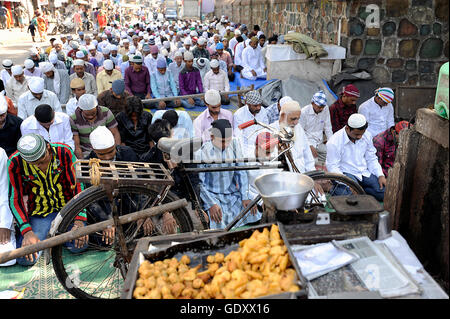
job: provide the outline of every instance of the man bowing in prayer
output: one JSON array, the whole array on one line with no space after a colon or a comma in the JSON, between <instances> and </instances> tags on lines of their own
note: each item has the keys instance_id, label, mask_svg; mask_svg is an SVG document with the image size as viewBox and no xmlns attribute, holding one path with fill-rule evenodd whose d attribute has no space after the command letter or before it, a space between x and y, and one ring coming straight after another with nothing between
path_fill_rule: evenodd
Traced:
<instances>
[{"instance_id":1,"label":"man bowing in prayer","mask_svg":"<svg viewBox=\"0 0 450 319\"><path fill-rule=\"evenodd\" d=\"M200 185L200 196L204 204L204 208L208 213L210 220L210 229L222 229L234 219L244 207L250 203L248 188L248 176L246 171L240 170L231 171L211 172L205 172L199 173ZM211 140L203 144L201 149L196 154L197 159L202 161L215 162L220 164L203 164L199 167L219 167L240 166L240 163L231 163L221 164L225 160L230 160L244 157L241 148L237 140L233 138L231 123L225 119L220 119L213 122L211 128ZM259 221L260 216L256 215L257 211L247 214L247 217L239 222L238 226Z\"/></svg>"},{"instance_id":2,"label":"man bowing in prayer","mask_svg":"<svg viewBox=\"0 0 450 319\"><path fill-rule=\"evenodd\" d=\"M70 88L70 78L66 70L56 69L51 62L44 62L40 64L43 75L45 89L51 91L56 94L61 104L65 104L68 102L71 91Z\"/></svg>"}]
</instances>

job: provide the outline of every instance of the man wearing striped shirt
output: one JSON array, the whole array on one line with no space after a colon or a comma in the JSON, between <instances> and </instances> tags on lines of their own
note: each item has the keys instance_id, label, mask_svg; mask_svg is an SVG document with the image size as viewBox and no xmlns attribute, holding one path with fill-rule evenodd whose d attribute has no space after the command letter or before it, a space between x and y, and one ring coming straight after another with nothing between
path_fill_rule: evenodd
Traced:
<instances>
[{"instance_id":1,"label":"man wearing striped shirt","mask_svg":"<svg viewBox=\"0 0 450 319\"><path fill-rule=\"evenodd\" d=\"M83 190L82 185L76 181L75 169L73 165L76 159L70 147L64 144L46 142L42 136L34 134L26 134L18 142L18 150L8 159L9 193L10 206L20 232L17 242L18 248L35 244L45 239L55 218L60 210L77 194ZM16 260L19 264L26 266L34 264L41 254L36 252ZM73 227L83 227L87 217L82 211L76 219ZM84 248L87 244L84 237L82 241L77 241L76 246L69 246L69 249L78 248ZM23 200L27 196L27 203Z\"/></svg>"}]
</instances>

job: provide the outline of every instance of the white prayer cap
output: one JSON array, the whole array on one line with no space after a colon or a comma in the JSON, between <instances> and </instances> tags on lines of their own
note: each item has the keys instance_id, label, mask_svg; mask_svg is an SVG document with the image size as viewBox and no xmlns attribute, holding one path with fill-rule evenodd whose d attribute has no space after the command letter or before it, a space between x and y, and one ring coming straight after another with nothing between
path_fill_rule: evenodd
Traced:
<instances>
[{"instance_id":1,"label":"white prayer cap","mask_svg":"<svg viewBox=\"0 0 450 319\"><path fill-rule=\"evenodd\" d=\"M136 53L136 47L134 46L130 46L129 49L129 53L132 54Z\"/></svg>"},{"instance_id":2,"label":"white prayer cap","mask_svg":"<svg viewBox=\"0 0 450 319\"><path fill-rule=\"evenodd\" d=\"M347 123L349 127L356 129L364 127L367 124L366 119L364 115L358 113L354 113L348 118L348 122Z\"/></svg>"},{"instance_id":3,"label":"white prayer cap","mask_svg":"<svg viewBox=\"0 0 450 319\"><path fill-rule=\"evenodd\" d=\"M205 44L206 40L204 37L199 37L199 38L197 42L200 46L201 45Z\"/></svg>"},{"instance_id":4,"label":"white prayer cap","mask_svg":"<svg viewBox=\"0 0 450 319\"><path fill-rule=\"evenodd\" d=\"M111 50L109 46L106 46L102 48L102 53L105 54L110 54L110 52Z\"/></svg>"},{"instance_id":5,"label":"white prayer cap","mask_svg":"<svg viewBox=\"0 0 450 319\"><path fill-rule=\"evenodd\" d=\"M184 41L184 45L192 45L192 41L191 38L186 38Z\"/></svg>"},{"instance_id":6,"label":"white prayer cap","mask_svg":"<svg viewBox=\"0 0 450 319\"><path fill-rule=\"evenodd\" d=\"M48 58L51 63L53 64L57 63L58 59L57 55L53 53L52 52L49 56L49 58Z\"/></svg>"},{"instance_id":7,"label":"white prayer cap","mask_svg":"<svg viewBox=\"0 0 450 319\"><path fill-rule=\"evenodd\" d=\"M123 39L122 43L129 43L129 39L127 38L125 39Z\"/></svg>"},{"instance_id":8,"label":"white prayer cap","mask_svg":"<svg viewBox=\"0 0 450 319\"><path fill-rule=\"evenodd\" d=\"M43 63L39 63L41 64L39 65L42 72L45 73L53 70L54 72L54 67L52 63L48 62L41 62Z\"/></svg>"},{"instance_id":9,"label":"white prayer cap","mask_svg":"<svg viewBox=\"0 0 450 319\"><path fill-rule=\"evenodd\" d=\"M169 53L167 49L162 49L161 52L162 55L166 57L170 54Z\"/></svg>"},{"instance_id":10,"label":"white prayer cap","mask_svg":"<svg viewBox=\"0 0 450 319\"><path fill-rule=\"evenodd\" d=\"M280 110L280 114L288 114L292 112L294 112L301 111L301 107L297 101L292 100L284 103Z\"/></svg>"},{"instance_id":11,"label":"white prayer cap","mask_svg":"<svg viewBox=\"0 0 450 319\"><path fill-rule=\"evenodd\" d=\"M221 97L219 91L213 89L209 89L211 90L206 91L204 98L206 103L213 106L221 104Z\"/></svg>"},{"instance_id":12,"label":"white prayer cap","mask_svg":"<svg viewBox=\"0 0 450 319\"><path fill-rule=\"evenodd\" d=\"M102 150L110 148L114 146L115 145L115 141L114 137L112 133L109 129L104 126L100 126L91 132L89 136L90 142L94 150Z\"/></svg>"},{"instance_id":13,"label":"white prayer cap","mask_svg":"<svg viewBox=\"0 0 450 319\"><path fill-rule=\"evenodd\" d=\"M31 78L28 83L28 86L30 90L32 93L36 93L38 94L43 93L44 89L44 79L39 77L31 77Z\"/></svg>"},{"instance_id":14,"label":"white prayer cap","mask_svg":"<svg viewBox=\"0 0 450 319\"><path fill-rule=\"evenodd\" d=\"M78 108L79 106L81 110L91 110L95 108L98 104L97 98L94 95L90 94L84 94L79 98L78 103Z\"/></svg>"},{"instance_id":15,"label":"white prayer cap","mask_svg":"<svg viewBox=\"0 0 450 319\"><path fill-rule=\"evenodd\" d=\"M216 68L219 67L219 61L217 59L213 59L210 63L210 67L212 68Z\"/></svg>"},{"instance_id":16,"label":"white prayer cap","mask_svg":"<svg viewBox=\"0 0 450 319\"><path fill-rule=\"evenodd\" d=\"M241 36L241 31L238 29L237 29L234 31L235 35L239 36L240 34Z\"/></svg>"},{"instance_id":17,"label":"white prayer cap","mask_svg":"<svg viewBox=\"0 0 450 319\"><path fill-rule=\"evenodd\" d=\"M14 65L13 67L12 65L11 71L13 76L15 76L23 74L24 70L23 72L23 67L19 65Z\"/></svg>"},{"instance_id":18,"label":"white prayer cap","mask_svg":"<svg viewBox=\"0 0 450 319\"><path fill-rule=\"evenodd\" d=\"M34 48L30 49L30 54L33 55L38 55L38 50L37 49L33 47Z\"/></svg>"},{"instance_id":19,"label":"white prayer cap","mask_svg":"<svg viewBox=\"0 0 450 319\"><path fill-rule=\"evenodd\" d=\"M85 55L83 51L80 50L76 52L76 57L77 59L81 59L85 57Z\"/></svg>"},{"instance_id":20,"label":"white prayer cap","mask_svg":"<svg viewBox=\"0 0 450 319\"><path fill-rule=\"evenodd\" d=\"M113 70L114 67L113 62L113 61L109 59L105 59L107 60L104 60L103 65L104 69L107 70Z\"/></svg>"},{"instance_id":21,"label":"white prayer cap","mask_svg":"<svg viewBox=\"0 0 450 319\"><path fill-rule=\"evenodd\" d=\"M279 101L280 106L282 106L286 103L294 100L290 97L288 96L284 96L286 97L282 97Z\"/></svg>"},{"instance_id":22,"label":"white prayer cap","mask_svg":"<svg viewBox=\"0 0 450 319\"><path fill-rule=\"evenodd\" d=\"M24 62L24 65L26 69L31 69L35 66L34 62L30 59L26 59Z\"/></svg>"},{"instance_id":23,"label":"white prayer cap","mask_svg":"<svg viewBox=\"0 0 450 319\"><path fill-rule=\"evenodd\" d=\"M118 49L117 45L110 45L110 51L117 51Z\"/></svg>"},{"instance_id":24,"label":"white prayer cap","mask_svg":"<svg viewBox=\"0 0 450 319\"><path fill-rule=\"evenodd\" d=\"M193 60L194 58L193 54L191 53L193 52L187 51L185 52L184 53L184 60L189 61Z\"/></svg>"},{"instance_id":25,"label":"white prayer cap","mask_svg":"<svg viewBox=\"0 0 450 319\"><path fill-rule=\"evenodd\" d=\"M0 94L0 115L2 115L6 113L8 108L7 102L6 99L3 94Z\"/></svg>"},{"instance_id":26,"label":"white prayer cap","mask_svg":"<svg viewBox=\"0 0 450 319\"><path fill-rule=\"evenodd\" d=\"M170 42L168 41L164 41L163 44L164 48L168 49L169 47L170 49Z\"/></svg>"},{"instance_id":27,"label":"white prayer cap","mask_svg":"<svg viewBox=\"0 0 450 319\"><path fill-rule=\"evenodd\" d=\"M88 51L95 50L96 48L94 44L90 44L87 48Z\"/></svg>"},{"instance_id":28,"label":"white prayer cap","mask_svg":"<svg viewBox=\"0 0 450 319\"><path fill-rule=\"evenodd\" d=\"M73 65L76 66L83 66L85 65L85 61L80 59L76 59L73 61Z\"/></svg>"},{"instance_id":29,"label":"white prayer cap","mask_svg":"<svg viewBox=\"0 0 450 319\"><path fill-rule=\"evenodd\" d=\"M57 46L55 45L63 45L63 42L59 39L58 39L54 41L53 44L53 45Z\"/></svg>"},{"instance_id":30,"label":"white prayer cap","mask_svg":"<svg viewBox=\"0 0 450 319\"><path fill-rule=\"evenodd\" d=\"M174 54L174 58L175 57L181 56L182 58L183 54L182 52L178 50L178 52L177 50Z\"/></svg>"}]
</instances>

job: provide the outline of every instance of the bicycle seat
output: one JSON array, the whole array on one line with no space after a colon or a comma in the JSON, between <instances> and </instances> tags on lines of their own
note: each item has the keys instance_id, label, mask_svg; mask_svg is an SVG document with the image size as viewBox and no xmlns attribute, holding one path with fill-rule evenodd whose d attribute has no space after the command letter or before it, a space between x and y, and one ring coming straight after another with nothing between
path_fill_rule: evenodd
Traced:
<instances>
[{"instance_id":1,"label":"bicycle seat","mask_svg":"<svg viewBox=\"0 0 450 319\"><path fill-rule=\"evenodd\" d=\"M170 155L172 161L176 161L189 160L193 158L193 153L198 150L202 145L202 139L197 137L193 138L179 139L163 137L159 140L157 148L161 150L161 151Z\"/></svg>"}]
</instances>

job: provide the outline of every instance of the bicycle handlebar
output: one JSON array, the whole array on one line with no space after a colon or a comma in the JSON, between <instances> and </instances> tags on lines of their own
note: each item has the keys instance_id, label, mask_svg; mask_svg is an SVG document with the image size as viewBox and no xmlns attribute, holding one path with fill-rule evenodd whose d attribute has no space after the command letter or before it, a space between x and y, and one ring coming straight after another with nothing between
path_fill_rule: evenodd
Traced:
<instances>
[{"instance_id":1,"label":"bicycle handlebar","mask_svg":"<svg viewBox=\"0 0 450 319\"><path fill-rule=\"evenodd\" d=\"M256 124L260 124L255 121L257 120L251 120L249 121L239 125L238 128L241 129L241 130Z\"/></svg>"}]
</instances>

